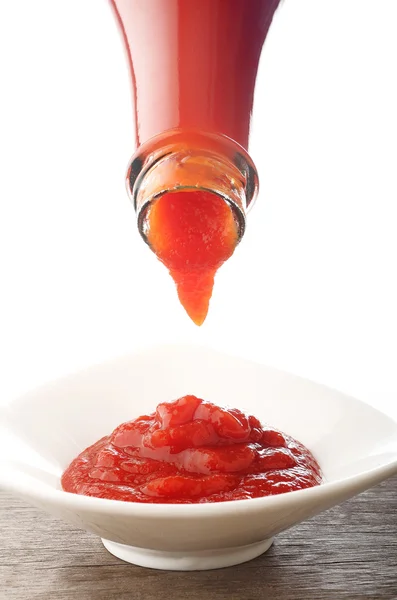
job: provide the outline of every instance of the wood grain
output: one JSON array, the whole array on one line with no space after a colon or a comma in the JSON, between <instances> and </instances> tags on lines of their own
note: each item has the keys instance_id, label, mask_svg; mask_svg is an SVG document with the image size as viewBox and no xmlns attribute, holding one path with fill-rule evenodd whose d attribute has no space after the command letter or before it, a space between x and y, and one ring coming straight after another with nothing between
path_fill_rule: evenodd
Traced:
<instances>
[{"instance_id":1,"label":"wood grain","mask_svg":"<svg viewBox=\"0 0 397 600\"><path fill-rule=\"evenodd\" d=\"M145 569L123 563L105 551L99 539L52 518L6 494L0 494L0 600L9 600L254 600L397 600L397 477L370 491L277 537L273 547L262 557L240 566L215 571L186 573L164 572Z\"/></svg>"}]
</instances>

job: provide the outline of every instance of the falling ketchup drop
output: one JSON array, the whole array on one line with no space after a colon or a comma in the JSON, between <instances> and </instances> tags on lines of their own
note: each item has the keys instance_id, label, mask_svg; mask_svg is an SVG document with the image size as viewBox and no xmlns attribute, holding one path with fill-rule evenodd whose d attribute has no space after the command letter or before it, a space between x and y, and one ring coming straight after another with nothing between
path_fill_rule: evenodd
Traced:
<instances>
[{"instance_id":1,"label":"falling ketchup drop","mask_svg":"<svg viewBox=\"0 0 397 600\"><path fill-rule=\"evenodd\" d=\"M176 284L179 300L194 323L199 326L203 323L207 315L213 288L215 274L220 267L233 253L238 242L238 228L231 208L223 198L214 193L200 190L180 190L164 194L155 201L148 215L148 229L147 238L150 246L159 259L168 269Z\"/></svg>"}]
</instances>

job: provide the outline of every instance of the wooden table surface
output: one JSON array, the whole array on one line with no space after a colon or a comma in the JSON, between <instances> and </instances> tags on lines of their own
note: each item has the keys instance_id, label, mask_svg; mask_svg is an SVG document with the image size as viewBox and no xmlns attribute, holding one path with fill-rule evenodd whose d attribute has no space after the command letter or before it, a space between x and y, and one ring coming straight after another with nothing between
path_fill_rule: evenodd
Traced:
<instances>
[{"instance_id":1,"label":"wooden table surface","mask_svg":"<svg viewBox=\"0 0 397 600\"><path fill-rule=\"evenodd\" d=\"M249 563L216 571L182 573L156 571L133 566L116 559L104 549L99 539L46 515L5 493L0 494L0 600L267 600L361 600L397 600L397 477L352 500L276 537L273 547L265 554Z\"/></svg>"}]
</instances>

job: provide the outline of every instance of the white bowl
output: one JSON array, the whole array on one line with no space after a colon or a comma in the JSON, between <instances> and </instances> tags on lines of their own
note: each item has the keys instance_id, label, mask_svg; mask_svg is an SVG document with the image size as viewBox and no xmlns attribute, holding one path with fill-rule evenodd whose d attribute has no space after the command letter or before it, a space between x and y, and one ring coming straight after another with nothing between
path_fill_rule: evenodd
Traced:
<instances>
[{"instance_id":1,"label":"white bowl","mask_svg":"<svg viewBox=\"0 0 397 600\"><path fill-rule=\"evenodd\" d=\"M0 484L35 505L101 537L106 548L120 558L145 567L184 570L212 569L233 565L252 559L267 550L276 534L353 496L397 473L397 424L385 415L357 400L317 384L244 360L206 349L187 346L167 346L152 349L90 369L48 385L30 393L1 409L0 425L8 434L7 446L2 451L3 462L0 473ZM64 492L60 487L60 474L78 453L121 423L153 410L158 403L192 393L221 405L226 404L243 409L297 438L311 449L322 467L327 482L318 487L271 497L201 505L171 505L131 503L80 496Z\"/></svg>"}]
</instances>

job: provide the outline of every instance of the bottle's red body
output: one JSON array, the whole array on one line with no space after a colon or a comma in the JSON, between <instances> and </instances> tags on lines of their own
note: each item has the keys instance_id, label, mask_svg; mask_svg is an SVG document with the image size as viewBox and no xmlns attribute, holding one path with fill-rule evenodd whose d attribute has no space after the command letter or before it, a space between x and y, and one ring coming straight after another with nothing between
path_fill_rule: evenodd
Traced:
<instances>
[{"instance_id":1,"label":"bottle's red body","mask_svg":"<svg viewBox=\"0 0 397 600\"><path fill-rule=\"evenodd\" d=\"M134 88L137 134L137 145L170 128L191 129L223 134L247 148L255 82L261 50L274 13L280 0L111 0L117 12L129 52Z\"/></svg>"}]
</instances>

